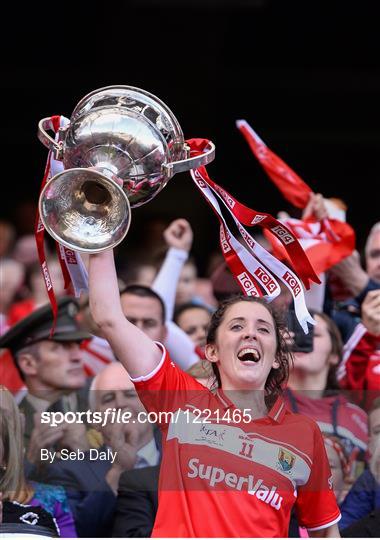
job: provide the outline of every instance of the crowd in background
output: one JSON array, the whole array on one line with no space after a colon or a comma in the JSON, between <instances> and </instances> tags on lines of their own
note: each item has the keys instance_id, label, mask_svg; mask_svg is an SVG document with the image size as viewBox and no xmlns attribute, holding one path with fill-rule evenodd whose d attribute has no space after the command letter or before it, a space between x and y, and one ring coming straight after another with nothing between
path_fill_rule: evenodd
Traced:
<instances>
[{"instance_id":1,"label":"crowd in background","mask_svg":"<svg viewBox=\"0 0 380 540\"><path fill-rule=\"evenodd\" d=\"M0 221L1 286L0 291L1 336L18 327L20 341L2 349L0 359L0 461L3 522L12 521L14 503L18 509L41 508L51 515L62 537L150 537L158 504L157 491L161 454L160 432L153 423L109 424L101 427L65 422L54 427L40 422L42 412L105 411L108 407L131 411L136 416L143 408L130 379L92 319L87 294L76 300L69 290L65 290L60 263L49 245L48 266L60 308L56 329L69 337L57 342L54 349L38 345L46 341L27 341L34 326L24 321L43 310L42 325L50 308L33 235L18 236L11 222ZM322 431L333 480L333 487L342 515L339 527L342 536L376 536L380 529L380 222L376 222L368 233L361 257L358 250L327 270L320 300L310 299L310 308L315 320L312 348L303 350L294 346L298 333L293 330L287 338L293 350L294 361L285 393L288 408L315 419ZM118 251L116 259L122 308L126 317L154 340L164 343L175 363L211 389L217 385L213 372L203 353L209 321L219 302L240 290L228 269L216 244L210 248L207 275L199 276L196 262L191 255L193 236L191 225L183 218L170 221L158 233L154 229L147 245L137 252ZM285 288L274 303L286 319L292 299ZM63 460L58 452L65 448L83 452L84 459ZM295 514L290 523L289 536L307 536L307 531L300 529ZM57 453L52 463L41 460L41 451L46 447ZM90 450L97 450L97 460L90 459ZM270 249L263 236L257 240Z\"/></svg>"}]
</instances>

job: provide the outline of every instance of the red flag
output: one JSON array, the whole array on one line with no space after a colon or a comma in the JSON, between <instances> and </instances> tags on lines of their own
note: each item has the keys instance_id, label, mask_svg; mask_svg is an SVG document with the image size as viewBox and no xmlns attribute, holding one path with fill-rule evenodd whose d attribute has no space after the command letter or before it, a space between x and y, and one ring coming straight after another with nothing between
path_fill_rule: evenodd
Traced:
<instances>
[{"instance_id":1,"label":"red flag","mask_svg":"<svg viewBox=\"0 0 380 540\"><path fill-rule=\"evenodd\" d=\"M236 122L238 128L246 139L251 149L268 175L282 193L287 200L296 207L301 208L305 208L310 198L311 189L287 164L266 146L266 145L244 119Z\"/></svg>"},{"instance_id":2,"label":"red flag","mask_svg":"<svg viewBox=\"0 0 380 540\"><path fill-rule=\"evenodd\" d=\"M282 221L293 233L299 241L316 273L320 274L350 255L355 248L355 233L351 226L346 223L336 219L326 218L319 222L312 219L300 220L290 218ZM299 208L305 208L310 199L311 189L289 166L270 150L245 120L238 120L237 126L249 144L253 152L268 175L289 202ZM274 254L280 259L290 261L282 246L274 236L267 231L263 232L271 243Z\"/></svg>"}]
</instances>

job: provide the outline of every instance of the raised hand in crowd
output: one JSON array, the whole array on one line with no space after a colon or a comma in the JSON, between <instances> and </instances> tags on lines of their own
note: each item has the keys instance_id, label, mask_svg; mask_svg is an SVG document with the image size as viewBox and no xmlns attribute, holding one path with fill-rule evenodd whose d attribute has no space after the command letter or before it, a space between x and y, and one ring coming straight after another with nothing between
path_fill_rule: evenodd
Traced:
<instances>
[{"instance_id":1,"label":"raised hand in crowd","mask_svg":"<svg viewBox=\"0 0 380 540\"><path fill-rule=\"evenodd\" d=\"M176 302L176 297L181 279L192 244L193 240L193 234L192 229L188 221L180 218L175 220L167 227L163 233L164 240L169 248L167 252L164 260L152 284L152 288L164 301L166 313L166 321L172 321Z\"/></svg>"},{"instance_id":2,"label":"raised hand in crowd","mask_svg":"<svg viewBox=\"0 0 380 540\"><path fill-rule=\"evenodd\" d=\"M349 256L333 267L331 268L331 272L339 278L347 289L350 290L353 296L364 295L369 290L377 290L380 286L380 222L373 225L368 235L365 246L365 263L366 271L361 267L359 254L356 250Z\"/></svg>"},{"instance_id":3,"label":"raised hand in crowd","mask_svg":"<svg viewBox=\"0 0 380 540\"><path fill-rule=\"evenodd\" d=\"M368 332L376 336L380 336L380 289L376 289L368 292L362 304L361 310L362 316L362 321Z\"/></svg>"},{"instance_id":4,"label":"raised hand in crowd","mask_svg":"<svg viewBox=\"0 0 380 540\"><path fill-rule=\"evenodd\" d=\"M189 222L181 218L173 221L163 232L164 239L169 248L164 261L152 285L152 289L161 297L165 305L166 328L167 332L165 344L169 351L174 362L180 365L183 369L187 369L199 361L199 353L195 351L195 345L199 345L190 335L194 328L193 322L185 328L179 325L178 320L175 316L175 309L179 304L183 306L190 303L197 307L200 303L202 319L209 320L208 307L203 305L203 299L197 297L195 293L197 270L195 263L188 257L193 241L193 232ZM196 325L198 325L199 310L196 312ZM191 326L191 332L188 331Z\"/></svg>"},{"instance_id":5,"label":"raised hand in crowd","mask_svg":"<svg viewBox=\"0 0 380 540\"><path fill-rule=\"evenodd\" d=\"M369 277L366 271L361 266L359 253L355 250L353 253L335 265L330 269L330 273L338 277L344 286L353 296L357 296L364 290L368 283Z\"/></svg>"},{"instance_id":6,"label":"raised hand in crowd","mask_svg":"<svg viewBox=\"0 0 380 540\"><path fill-rule=\"evenodd\" d=\"M189 222L187 220L180 218L172 221L163 234L165 242L166 242L169 248L171 247L184 250L188 252L190 251L192 246L193 240L193 232Z\"/></svg>"},{"instance_id":7,"label":"raised hand in crowd","mask_svg":"<svg viewBox=\"0 0 380 540\"><path fill-rule=\"evenodd\" d=\"M302 220L305 220L309 218L313 217L317 220L320 221L328 217L328 211L322 194L318 193L311 193L308 203L304 209L302 215Z\"/></svg>"}]
</instances>

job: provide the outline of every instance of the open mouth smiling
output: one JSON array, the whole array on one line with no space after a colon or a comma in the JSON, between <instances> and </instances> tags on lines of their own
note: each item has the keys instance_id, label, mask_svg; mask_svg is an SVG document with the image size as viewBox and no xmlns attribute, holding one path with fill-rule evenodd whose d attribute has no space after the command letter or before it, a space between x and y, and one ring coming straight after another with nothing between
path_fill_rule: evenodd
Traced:
<instances>
[{"instance_id":1,"label":"open mouth smiling","mask_svg":"<svg viewBox=\"0 0 380 540\"><path fill-rule=\"evenodd\" d=\"M261 358L261 354L260 353L256 348L250 347L245 347L239 351L237 356L240 361L244 363L255 363L255 364L259 362Z\"/></svg>"}]
</instances>

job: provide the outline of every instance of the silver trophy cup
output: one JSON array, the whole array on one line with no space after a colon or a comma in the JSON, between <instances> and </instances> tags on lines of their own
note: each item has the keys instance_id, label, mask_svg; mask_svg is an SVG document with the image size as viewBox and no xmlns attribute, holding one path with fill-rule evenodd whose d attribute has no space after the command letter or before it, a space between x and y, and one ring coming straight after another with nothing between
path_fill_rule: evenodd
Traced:
<instances>
[{"instance_id":1,"label":"silver trophy cup","mask_svg":"<svg viewBox=\"0 0 380 540\"><path fill-rule=\"evenodd\" d=\"M131 209L149 202L162 190L174 174L196 168L213 161L216 149L211 141L202 155L190 158L190 151L186 143L179 123L169 108L155 96L144 90L127 86L110 86L93 91L82 99L74 109L68 125L59 129L56 141L47 134L51 118L44 118L39 122L38 136L42 143L52 151L55 159L62 161L64 170L51 178L41 192L39 200L39 213L45 228L54 239L69 248L80 252L95 253L118 245L127 234L131 219Z\"/></svg>"}]
</instances>

